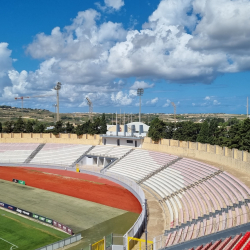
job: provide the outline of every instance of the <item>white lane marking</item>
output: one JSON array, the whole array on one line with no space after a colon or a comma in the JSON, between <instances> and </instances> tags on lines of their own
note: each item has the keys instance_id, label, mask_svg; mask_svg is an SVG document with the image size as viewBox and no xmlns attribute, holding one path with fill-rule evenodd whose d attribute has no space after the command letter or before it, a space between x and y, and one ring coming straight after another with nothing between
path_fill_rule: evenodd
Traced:
<instances>
[{"instance_id":1,"label":"white lane marking","mask_svg":"<svg viewBox=\"0 0 250 250\"><path fill-rule=\"evenodd\" d=\"M12 250L13 247L17 248L19 247L6 240L2 238L0 238L2 240L12 245L13 246L9 249Z\"/></svg>"}]
</instances>

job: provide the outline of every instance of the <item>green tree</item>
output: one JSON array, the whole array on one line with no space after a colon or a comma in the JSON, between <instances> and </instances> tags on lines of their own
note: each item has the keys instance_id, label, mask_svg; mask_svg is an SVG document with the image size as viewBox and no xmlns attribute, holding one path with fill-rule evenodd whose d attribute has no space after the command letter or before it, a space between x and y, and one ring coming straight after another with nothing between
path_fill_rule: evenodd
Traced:
<instances>
[{"instance_id":1,"label":"green tree","mask_svg":"<svg viewBox=\"0 0 250 250\"><path fill-rule=\"evenodd\" d=\"M61 133L65 132L65 129L63 127L63 123L61 120L56 122L54 127L53 132L54 135L59 135L57 134Z\"/></svg>"},{"instance_id":2,"label":"green tree","mask_svg":"<svg viewBox=\"0 0 250 250\"><path fill-rule=\"evenodd\" d=\"M160 139L165 138L166 134L166 125L163 121L158 119L159 118L155 118L151 123L151 125L149 129L148 136L152 138L152 140L158 142Z\"/></svg>"},{"instance_id":3,"label":"green tree","mask_svg":"<svg viewBox=\"0 0 250 250\"><path fill-rule=\"evenodd\" d=\"M105 116L105 115L103 112L100 122L100 134L106 134L107 130L107 124Z\"/></svg>"},{"instance_id":4,"label":"green tree","mask_svg":"<svg viewBox=\"0 0 250 250\"><path fill-rule=\"evenodd\" d=\"M99 117L97 118L95 118L93 122L94 123L90 123L88 129L88 134L94 135L95 134L100 134L100 125L101 121Z\"/></svg>"},{"instance_id":5,"label":"green tree","mask_svg":"<svg viewBox=\"0 0 250 250\"><path fill-rule=\"evenodd\" d=\"M201 124L196 123L189 121L185 122L178 122L176 125L176 129L174 133L173 134L173 139L183 141L188 141L195 142L199 133L201 128Z\"/></svg>"},{"instance_id":6,"label":"green tree","mask_svg":"<svg viewBox=\"0 0 250 250\"><path fill-rule=\"evenodd\" d=\"M67 133L73 133L74 132L74 128L73 124L72 124L68 122L66 124L66 128L65 129Z\"/></svg>"},{"instance_id":7,"label":"green tree","mask_svg":"<svg viewBox=\"0 0 250 250\"><path fill-rule=\"evenodd\" d=\"M22 118L20 116L18 119L14 124L13 132L16 133L21 133L25 131L25 124Z\"/></svg>"},{"instance_id":8,"label":"green tree","mask_svg":"<svg viewBox=\"0 0 250 250\"><path fill-rule=\"evenodd\" d=\"M5 126L3 130L4 130L4 132L8 133L12 133L13 131L13 122L11 121L6 121L4 124Z\"/></svg>"},{"instance_id":9,"label":"green tree","mask_svg":"<svg viewBox=\"0 0 250 250\"><path fill-rule=\"evenodd\" d=\"M34 128L33 132L36 133L43 133L45 129L45 125L41 123L36 123L34 127Z\"/></svg>"},{"instance_id":10,"label":"green tree","mask_svg":"<svg viewBox=\"0 0 250 250\"><path fill-rule=\"evenodd\" d=\"M201 129L197 137L197 140L195 141L202 143L208 143L209 139L209 125L207 121L205 120L202 124Z\"/></svg>"},{"instance_id":11,"label":"green tree","mask_svg":"<svg viewBox=\"0 0 250 250\"><path fill-rule=\"evenodd\" d=\"M32 133L33 131L33 122L29 120L28 120L25 125L25 132L28 133Z\"/></svg>"}]
</instances>

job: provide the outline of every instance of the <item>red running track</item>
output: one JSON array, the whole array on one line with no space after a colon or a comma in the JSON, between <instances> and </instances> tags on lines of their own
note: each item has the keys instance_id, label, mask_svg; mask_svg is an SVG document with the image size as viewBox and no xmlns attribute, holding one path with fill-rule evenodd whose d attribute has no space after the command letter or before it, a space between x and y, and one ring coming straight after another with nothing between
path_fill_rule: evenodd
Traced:
<instances>
[{"instance_id":1,"label":"red running track","mask_svg":"<svg viewBox=\"0 0 250 250\"><path fill-rule=\"evenodd\" d=\"M17 167L0 167L0 179L11 181L13 178L25 181L26 185L74 197L121 209L131 212L141 213L141 205L134 195L123 187L113 182L106 179L91 175L64 170L49 169L41 168Z\"/></svg>"}]
</instances>

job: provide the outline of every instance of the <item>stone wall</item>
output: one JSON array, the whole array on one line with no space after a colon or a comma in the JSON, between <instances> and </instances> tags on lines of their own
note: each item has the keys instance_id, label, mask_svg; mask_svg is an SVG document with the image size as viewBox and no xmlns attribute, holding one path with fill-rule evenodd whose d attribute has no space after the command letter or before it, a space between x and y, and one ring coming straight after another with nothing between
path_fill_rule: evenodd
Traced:
<instances>
[{"instance_id":1,"label":"stone wall","mask_svg":"<svg viewBox=\"0 0 250 250\"><path fill-rule=\"evenodd\" d=\"M55 143L76 144L98 145L102 143L101 137L98 135L91 135L83 134L85 135L78 136L75 134L63 134L55 135L51 133L8 133L10 134L4 133L0 133L0 143Z\"/></svg>"},{"instance_id":2,"label":"stone wall","mask_svg":"<svg viewBox=\"0 0 250 250\"><path fill-rule=\"evenodd\" d=\"M145 137L142 146L143 150L144 149L168 153L184 157L196 158L198 160L209 161L218 164L222 166L226 166L240 169L245 171L248 170L250 171L250 154L246 151L240 151L237 149L230 149L226 147L223 148L219 146L215 145L203 144L195 142L190 142L173 140L169 139L162 139L157 143L153 141L149 137ZM98 145L102 145L102 140L100 135L90 135L86 134L79 136L75 134L64 134L54 135L51 133L0 133L0 143L54 143L77 144Z\"/></svg>"},{"instance_id":3,"label":"stone wall","mask_svg":"<svg viewBox=\"0 0 250 250\"><path fill-rule=\"evenodd\" d=\"M237 149L230 149L226 147L222 147L215 145L204 144L195 142L188 142L172 140L167 139L163 139L157 143L153 142L150 138L145 138L142 147L144 149L163 152L184 157L195 158L198 160L208 161L209 162L216 163L216 165L226 166L239 169L243 171L250 171L250 154L246 151L241 151Z\"/></svg>"}]
</instances>

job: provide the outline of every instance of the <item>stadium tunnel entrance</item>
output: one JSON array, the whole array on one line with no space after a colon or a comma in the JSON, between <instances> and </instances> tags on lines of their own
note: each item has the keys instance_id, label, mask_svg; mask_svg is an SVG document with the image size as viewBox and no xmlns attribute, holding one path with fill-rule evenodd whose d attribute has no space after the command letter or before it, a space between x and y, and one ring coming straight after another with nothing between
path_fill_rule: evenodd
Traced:
<instances>
[{"instance_id":1,"label":"stadium tunnel entrance","mask_svg":"<svg viewBox=\"0 0 250 250\"><path fill-rule=\"evenodd\" d=\"M87 165L91 165L100 167L104 168L111 164L112 163L117 160L117 158L104 156L87 155L78 163L82 166Z\"/></svg>"}]
</instances>

